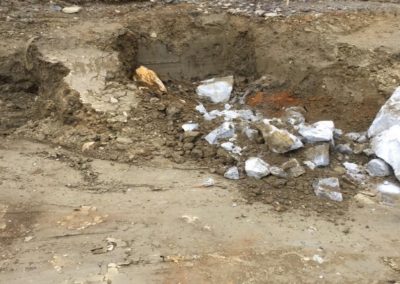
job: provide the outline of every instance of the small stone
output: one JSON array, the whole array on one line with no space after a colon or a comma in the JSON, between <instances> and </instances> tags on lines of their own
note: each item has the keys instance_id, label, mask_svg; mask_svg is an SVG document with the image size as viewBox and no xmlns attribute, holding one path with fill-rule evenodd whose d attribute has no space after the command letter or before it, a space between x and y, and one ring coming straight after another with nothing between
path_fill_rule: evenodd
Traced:
<instances>
[{"instance_id":1,"label":"small stone","mask_svg":"<svg viewBox=\"0 0 400 284\"><path fill-rule=\"evenodd\" d=\"M353 153L353 151L350 145L350 144L346 143L348 144L338 144L335 148L336 151L342 154L349 155Z\"/></svg>"},{"instance_id":2,"label":"small stone","mask_svg":"<svg viewBox=\"0 0 400 284\"><path fill-rule=\"evenodd\" d=\"M110 97L110 103L115 104L119 102L118 99L114 98L115 97Z\"/></svg>"},{"instance_id":3,"label":"small stone","mask_svg":"<svg viewBox=\"0 0 400 284\"><path fill-rule=\"evenodd\" d=\"M366 169L367 173L371 176L376 177L382 177L389 176L391 173L391 169L389 165L384 161L380 159L373 159L367 164Z\"/></svg>"},{"instance_id":4,"label":"small stone","mask_svg":"<svg viewBox=\"0 0 400 284\"><path fill-rule=\"evenodd\" d=\"M283 178L287 178L287 173L281 168L276 166L272 166L271 168L270 166L270 171L272 175Z\"/></svg>"},{"instance_id":5,"label":"small stone","mask_svg":"<svg viewBox=\"0 0 400 284\"><path fill-rule=\"evenodd\" d=\"M303 167L299 165L299 166L294 167L289 169L288 172L289 177L292 178L296 178L306 173L305 169L303 168L305 167Z\"/></svg>"},{"instance_id":6,"label":"small stone","mask_svg":"<svg viewBox=\"0 0 400 284\"><path fill-rule=\"evenodd\" d=\"M230 168L224 173L224 177L228 179L237 180L240 178L239 173L239 171L237 167L235 166Z\"/></svg>"},{"instance_id":7,"label":"small stone","mask_svg":"<svg viewBox=\"0 0 400 284\"><path fill-rule=\"evenodd\" d=\"M307 142L311 143L320 142L327 142L332 141L333 137L334 125L333 121L320 121L310 125L301 125L299 128L299 134L301 135L305 138Z\"/></svg>"},{"instance_id":8,"label":"small stone","mask_svg":"<svg viewBox=\"0 0 400 284\"><path fill-rule=\"evenodd\" d=\"M262 134L264 138L265 142L271 150L276 153L285 153L294 150L298 149L304 146L300 139L287 131L288 130L279 129L268 122L264 120L264 122L257 125Z\"/></svg>"},{"instance_id":9,"label":"small stone","mask_svg":"<svg viewBox=\"0 0 400 284\"><path fill-rule=\"evenodd\" d=\"M298 163L297 159L293 158L294 159L291 159L281 165L281 168L286 171L286 170L300 166L299 161Z\"/></svg>"},{"instance_id":10,"label":"small stone","mask_svg":"<svg viewBox=\"0 0 400 284\"><path fill-rule=\"evenodd\" d=\"M80 12L82 9L82 7L78 6L71 6L67 7L64 7L62 10L62 12L68 14L72 14Z\"/></svg>"},{"instance_id":11,"label":"small stone","mask_svg":"<svg viewBox=\"0 0 400 284\"><path fill-rule=\"evenodd\" d=\"M124 144L131 144L133 143L132 139L131 139L127 137L118 137L116 140L117 143Z\"/></svg>"},{"instance_id":12,"label":"small stone","mask_svg":"<svg viewBox=\"0 0 400 284\"><path fill-rule=\"evenodd\" d=\"M93 141L89 141L91 142L87 142L83 144L82 148L82 152L85 152L90 150L94 148L95 142Z\"/></svg>"},{"instance_id":13,"label":"small stone","mask_svg":"<svg viewBox=\"0 0 400 284\"><path fill-rule=\"evenodd\" d=\"M317 196L323 198L327 198L334 201L342 201L343 199L342 195L340 191L340 187L339 180L336 178L323 178L325 179L321 179L314 181L313 186L314 191L316 195Z\"/></svg>"}]
</instances>

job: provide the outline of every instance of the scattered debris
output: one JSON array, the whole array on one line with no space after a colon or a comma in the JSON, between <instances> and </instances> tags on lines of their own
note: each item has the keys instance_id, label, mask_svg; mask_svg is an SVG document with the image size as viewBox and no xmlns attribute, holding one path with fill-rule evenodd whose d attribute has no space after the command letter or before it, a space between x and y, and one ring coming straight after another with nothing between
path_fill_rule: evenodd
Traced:
<instances>
[{"instance_id":1,"label":"scattered debris","mask_svg":"<svg viewBox=\"0 0 400 284\"><path fill-rule=\"evenodd\" d=\"M200 82L203 83L197 87L196 92L198 96L207 98L214 103L220 103L229 101L231 93L233 89L233 85L234 81L233 76L226 76L228 77L214 78Z\"/></svg>"},{"instance_id":2,"label":"scattered debris","mask_svg":"<svg viewBox=\"0 0 400 284\"><path fill-rule=\"evenodd\" d=\"M321 179L314 181L313 186L315 194L319 197L323 198L327 198L334 201L339 201L340 203L343 199L342 194L340 191L340 187L339 180L336 178L331 177L333 178L327 178Z\"/></svg>"},{"instance_id":3,"label":"scattered debris","mask_svg":"<svg viewBox=\"0 0 400 284\"><path fill-rule=\"evenodd\" d=\"M194 223L199 220L199 217L190 215L185 215L181 216L181 219L185 221L185 222L190 224Z\"/></svg>"},{"instance_id":4,"label":"scattered debris","mask_svg":"<svg viewBox=\"0 0 400 284\"><path fill-rule=\"evenodd\" d=\"M245 161L245 169L246 173L249 177L253 177L257 179L260 179L270 174L270 165L261 159L256 157L252 157Z\"/></svg>"},{"instance_id":5,"label":"scattered debris","mask_svg":"<svg viewBox=\"0 0 400 284\"><path fill-rule=\"evenodd\" d=\"M165 93L168 91L163 83L159 78L155 72L143 66L140 66L140 67L136 69L136 77L138 81L146 85L149 89L158 93L159 94Z\"/></svg>"},{"instance_id":6,"label":"scattered debris","mask_svg":"<svg viewBox=\"0 0 400 284\"><path fill-rule=\"evenodd\" d=\"M234 137L235 131L235 125L231 122L224 122L221 126L215 129L206 136L205 139L209 144L217 144L219 139L230 138Z\"/></svg>"},{"instance_id":7,"label":"scattered debris","mask_svg":"<svg viewBox=\"0 0 400 284\"><path fill-rule=\"evenodd\" d=\"M332 141L333 137L334 125L333 121L320 121L310 125L306 125L304 124L299 127L299 134L300 134L305 138L307 142L311 143L320 142L327 142Z\"/></svg>"},{"instance_id":8,"label":"scattered debris","mask_svg":"<svg viewBox=\"0 0 400 284\"><path fill-rule=\"evenodd\" d=\"M99 215L97 212L97 208L93 206L81 206L80 208L74 209L73 213L65 217L60 221L58 221L58 224L65 227L70 230L82 230L88 227L96 225L104 222L108 215Z\"/></svg>"},{"instance_id":9,"label":"scattered debris","mask_svg":"<svg viewBox=\"0 0 400 284\"><path fill-rule=\"evenodd\" d=\"M384 263L390 267L392 269L397 272L400 272L400 257L383 257L382 259Z\"/></svg>"},{"instance_id":10,"label":"scattered debris","mask_svg":"<svg viewBox=\"0 0 400 284\"><path fill-rule=\"evenodd\" d=\"M316 263L320 264L324 263L324 259L320 256L316 254L317 255L313 255L313 261L318 262Z\"/></svg>"},{"instance_id":11,"label":"scattered debris","mask_svg":"<svg viewBox=\"0 0 400 284\"><path fill-rule=\"evenodd\" d=\"M351 144L345 143L347 144L340 144L336 145L335 150L340 153L342 154L349 155L353 153L353 151L350 145Z\"/></svg>"},{"instance_id":12,"label":"scattered debris","mask_svg":"<svg viewBox=\"0 0 400 284\"><path fill-rule=\"evenodd\" d=\"M224 172L224 177L228 179L235 180L239 180L240 177L238 168L235 166L233 166L226 170L225 174Z\"/></svg>"},{"instance_id":13,"label":"scattered debris","mask_svg":"<svg viewBox=\"0 0 400 284\"><path fill-rule=\"evenodd\" d=\"M91 142L87 142L83 144L82 148L82 152L85 152L90 150L93 149L93 148L95 144L95 142L93 141L89 141Z\"/></svg>"},{"instance_id":14,"label":"scattered debris","mask_svg":"<svg viewBox=\"0 0 400 284\"><path fill-rule=\"evenodd\" d=\"M287 178L288 176L286 172L281 168L276 166L272 166L271 168L270 166L270 173L275 176L282 178Z\"/></svg>"},{"instance_id":15,"label":"scattered debris","mask_svg":"<svg viewBox=\"0 0 400 284\"><path fill-rule=\"evenodd\" d=\"M234 145L234 143L230 142L226 142L221 144L221 147L227 151L232 152L234 154L241 155L242 148L238 146Z\"/></svg>"}]
</instances>

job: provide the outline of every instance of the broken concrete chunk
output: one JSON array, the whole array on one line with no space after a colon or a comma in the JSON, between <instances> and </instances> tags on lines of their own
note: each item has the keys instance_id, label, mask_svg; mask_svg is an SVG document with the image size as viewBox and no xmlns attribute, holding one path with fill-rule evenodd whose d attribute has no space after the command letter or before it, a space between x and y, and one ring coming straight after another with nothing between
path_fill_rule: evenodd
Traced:
<instances>
[{"instance_id":1,"label":"broken concrete chunk","mask_svg":"<svg viewBox=\"0 0 400 284\"><path fill-rule=\"evenodd\" d=\"M371 147L375 154L377 156L382 159L386 162L393 168L396 178L400 181L400 125L394 125L388 129L381 132L372 139L371 143ZM399 95L400 97L400 90Z\"/></svg>"},{"instance_id":2,"label":"broken concrete chunk","mask_svg":"<svg viewBox=\"0 0 400 284\"><path fill-rule=\"evenodd\" d=\"M140 66L140 67L136 69L136 76L137 80L144 84L152 90L161 93L165 93L168 91L167 90L163 83L159 78L155 72L143 66Z\"/></svg>"},{"instance_id":3,"label":"broken concrete chunk","mask_svg":"<svg viewBox=\"0 0 400 284\"><path fill-rule=\"evenodd\" d=\"M377 177L382 177L389 176L391 172L390 166L384 161L380 159L373 159L367 164L366 169L366 170L370 176Z\"/></svg>"},{"instance_id":4,"label":"broken concrete chunk","mask_svg":"<svg viewBox=\"0 0 400 284\"><path fill-rule=\"evenodd\" d=\"M226 142L221 144L221 147L227 151L232 152L230 153L241 155L242 148L239 146L234 145L232 142Z\"/></svg>"},{"instance_id":5,"label":"broken concrete chunk","mask_svg":"<svg viewBox=\"0 0 400 284\"><path fill-rule=\"evenodd\" d=\"M299 133L305 138L307 142L311 143L318 142L327 142L332 140L333 138L334 125L333 121L320 121L310 125L301 125L299 128Z\"/></svg>"},{"instance_id":6,"label":"broken concrete chunk","mask_svg":"<svg viewBox=\"0 0 400 284\"><path fill-rule=\"evenodd\" d=\"M345 167L347 175L356 181L361 182L367 178L367 176L363 174L364 170L362 167L354 163L348 162L344 162L343 165Z\"/></svg>"},{"instance_id":7,"label":"broken concrete chunk","mask_svg":"<svg viewBox=\"0 0 400 284\"><path fill-rule=\"evenodd\" d=\"M349 155L353 153L353 151L350 145L350 144L346 143L348 144L340 144L336 145L335 150L340 153L342 154Z\"/></svg>"},{"instance_id":8,"label":"broken concrete chunk","mask_svg":"<svg viewBox=\"0 0 400 284\"><path fill-rule=\"evenodd\" d=\"M240 178L239 173L239 171L237 167L236 166L232 166L234 167L231 167L225 172L224 177L228 179L237 180Z\"/></svg>"},{"instance_id":9,"label":"broken concrete chunk","mask_svg":"<svg viewBox=\"0 0 400 284\"><path fill-rule=\"evenodd\" d=\"M133 142L133 140L128 137L117 137L116 142L122 144L132 144Z\"/></svg>"},{"instance_id":10,"label":"broken concrete chunk","mask_svg":"<svg viewBox=\"0 0 400 284\"><path fill-rule=\"evenodd\" d=\"M313 188L316 195L317 196L322 198L326 198L331 200L341 202L343 199L342 194L340 191L340 187L339 180L336 178L331 177L333 178L329 178L319 179L313 182Z\"/></svg>"},{"instance_id":11,"label":"broken concrete chunk","mask_svg":"<svg viewBox=\"0 0 400 284\"><path fill-rule=\"evenodd\" d=\"M198 123L190 123L192 122L188 123L182 125L182 129L186 132L190 132L198 129L199 126Z\"/></svg>"},{"instance_id":12,"label":"broken concrete chunk","mask_svg":"<svg viewBox=\"0 0 400 284\"><path fill-rule=\"evenodd\" d=\"M68 14L72 14L80 12L82 9L82 7L78 6L71 6L67 7L64 7L62 10L62 12Z\"/></svg>"},{"instance_id":13,"label":"broken concrete chunk","mask_svg":"<svg viewBox=\"0 0 400 284\"><path fill-rule=\"evenodd\" d=\"M246 127L243 131L246 136L251 140L255 140L257 137L259 133L257 132L259 131L248 127Z\"/></svg>"},{"instance_id":14,"label":"broken concrete chunk","mask_svg":"<svg viewBox=\"0 0 400 284\"><path fill-rule=\"evenodd\" d=\"M245 161L245 169L246 173L249 177L253 177L257 179L260 179L270 174L270 165L261 159L256 157L252 157Z\"/></svg>"},{"instance_id":15,"label":"broken concrete chunk","mask_svg":"<svg viewBox=\"0 0 400 284\"><path fill-rule=\"evenodd\" d=\"M316 167L321 167L328 166L330 162L329 151L330 147L328 143L324 143L324 144L319 145L309 148L305 151L305 155L307 159L313 163Z\"/></svg>"},{"instance_id":16,"label":"broken concrete chunk","mask_svg":"<svg viewBox=\"0 0 400 284\"><path fill-rule=\"evenodd\" d=\"M200 82L203 83L197 87L196 92L198 96L207 98L214 103L218 103L225 102L229 101L231 93L233 89L233 85L234 81L233 76L226 76L228 77L214 78Z\"/></svg>"},{"instance_id":17,"label":"broken concrete chunk","mask_svg":"<svg viewBox=\"0 0 400 284\"><path fill-rule=\"evenodd\" d=\"M334 130L334 138L336 139L340 138L343 134L343 130L336 128Z\"/></svg>"},{"instance_id":18,"label":"broken concrete chunk","mask_svg":"<svg viewBox=\"0 0 400 284\"><path fill-rule=\"evenodd\" d=\"M217 144L219 139L230 138L234 136L235 132L235 127L233 123L231 122L224 122L221 126L215 129L206 136L205 139L209 144Z\"/></svg>"},{"instance_id":19,"label":"broken concrete chunk","mask_svg":"<svg viewBox=\"0 0 400 284\"><path fill-rule=\"evenodd\" d=\"M375 118L372 124L368 130L368 136L373 137L392 127L396 125L400 127L400 86L394 92L387 102L383 105Z\"/></svg>"},{"instance_id":20,"label":"broken concrete chunk","mask_svg":"<svg viewBox=\"0 0 400 284\"><path fill-rule=\"evenodd\" d=\"M362 134L361 134L357 132L349 132L351 133L346 133L345 136L348 140L355 142L360 138Z\"/></svg>"},{"instance_id":21,"label":"broken concrete chunk","mask_svg":"<svg viewBox=\"0 0 400 284\"><path fill-rule=\"evenodd\" d=\"M276 153L285 153L294 150L298 149L304 146L300 139L287 131L287 130L278 129L278 128L270 124L264 120L264 123L259 123L257 126L261 132L264 138L265 142L271 150Z\"/></svg>"}]
</instances>

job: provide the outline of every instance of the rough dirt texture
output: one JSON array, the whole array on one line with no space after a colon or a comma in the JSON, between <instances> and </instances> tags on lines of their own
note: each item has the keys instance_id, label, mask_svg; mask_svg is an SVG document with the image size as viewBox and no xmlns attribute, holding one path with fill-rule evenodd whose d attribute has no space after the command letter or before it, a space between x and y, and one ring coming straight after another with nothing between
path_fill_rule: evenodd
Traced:
<instances>
[{"instance_id":1,"label":"rough dirt texture","mask_svg":"<svg viewBox=\"0 0 400 284\"><path fill-rule=\"evenodd\" d=\"M341 164L346 159L362 164L368 161L367 155L342 155L331 150L331 167L310 171L298 178L288 179L269 177L260 181L244 178L233 184L215 176L218 186L208 189L199 186L211 174L222 174L229 166L238 165L243 178L243 162L247 156L259 156L277 166L293 157L304 160L305 149L280 156L268 150L261 136L251 141L239 135L238 141L247 147L243 157L233 157L220 148L209 145L202 137L222 123L221 117L207 123L195 108L199 101L194 91L198 81L215 76L235 75L235 82L232 105L244 108L237 101L246 94L246 105L268 117L281 117L283 108L294 105L304 107L307 122L330 119L345 132L366 130L380 107L400 81L398 5L394 2L334 1L285 3L268 1L195 1L167 5L163 2L134 1L123 5L107 5L92 1L77 1L85 6L78 14L69 15L59 12L55 6L41 1L1 1L0 6L0 89L1 181L4 225L1 234L4 246L2 269L5 282L14 283L52 279L48 282L85 283L93 276L98 281L117 283L231 283L265 283L266 279L276 282L362 282L399 280L395 267L398 248L397 232L398 210L377 205L377 197L371 198L373 206L355 202L353 198L362 188L345 176ZM317 199L311 188L313 179L326 176L340 177L344 201L340 203ZM142 64L156 71L169 89L168 94L158 95L133 80L134 69ZM190 120L201 123L200 133L187 137L180 126ZM107 252L107 236L123 240L123 249ZM315 253L329 260L321 265L311 259ZM222 109L224 105L213 105L203 102L207 109ZM123 273L117 273L108 263L118 263ZM25 139L44 142L55 147L26 142ZM353 148L368 147L364 144L350 142ZM75 1L55 3L61 7ZM79 262L83 265L78 274L75 270ZM193 233L199 240L193 245ZM282 16L271 17L272 11ZM317 233L320 241L312 240ZM338 143L350 143L343 138Z\"/></svg>"}]
</instances>

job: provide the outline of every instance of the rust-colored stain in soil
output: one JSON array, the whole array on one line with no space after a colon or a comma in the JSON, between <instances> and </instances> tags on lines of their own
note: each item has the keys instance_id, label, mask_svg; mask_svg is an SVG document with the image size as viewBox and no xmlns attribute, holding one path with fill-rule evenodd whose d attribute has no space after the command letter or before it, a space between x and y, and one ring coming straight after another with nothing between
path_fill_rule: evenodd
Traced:
<instances>
[{"instance_id":1,"label":"rust-colored stain in soil","mask_svg":"<svg viewBox=\"0 0 400 284\"><path fill-rule=\"evenodd\" d=\"M300 99L293 97L290 91L279 91L281 92L272 93L258 92L248 97L246 103L250 106L259 108L264 113L270 115L279 115L283 108L302 105L302 103Z\"/></svg>"}]
</instances>

